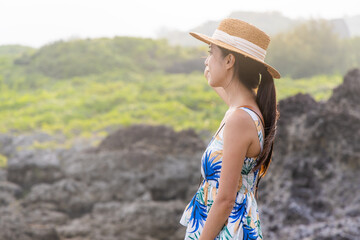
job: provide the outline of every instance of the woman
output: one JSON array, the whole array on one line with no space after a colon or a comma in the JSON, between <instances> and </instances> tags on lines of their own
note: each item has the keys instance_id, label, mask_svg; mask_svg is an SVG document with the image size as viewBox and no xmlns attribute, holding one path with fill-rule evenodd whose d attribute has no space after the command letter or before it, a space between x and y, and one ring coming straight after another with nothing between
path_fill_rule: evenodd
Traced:
<instances>
[{"instance_id":1,"label":"woman","mask_svg":"<svg viewBox=\"0 0 360 240\"><path fill-rule=\"evenodd\" d=\"M206 57L204 74L209 84L219 95L229 107L217 131L209 143L201 159L201 174L203 179L196 193L186 207L180 221L182 225L187 226L185 239L213 240L218 239L263 239L262 235L259 214L256 201L257 195L257 188L260 178L264 176L269 166L271 160L277 120L279 116L277 109L276 94L273 78L280 78L279 72L264 61L270 39L268 35L254 26L238 19L223 19L211 38L201 33L189 32L192 36L208 44L210 49L207 59Z\"/></svg>"}]
</instances>

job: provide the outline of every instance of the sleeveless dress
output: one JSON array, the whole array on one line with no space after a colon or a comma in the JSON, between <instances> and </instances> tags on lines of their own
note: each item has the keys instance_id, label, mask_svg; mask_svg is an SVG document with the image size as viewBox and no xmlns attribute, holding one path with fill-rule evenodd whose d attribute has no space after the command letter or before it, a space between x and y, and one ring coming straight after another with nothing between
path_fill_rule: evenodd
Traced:
<instances>
[{"instance_id":1,"label":"sleeveless dress","mask_svg":"<svg viewBox=\"0 0 360 240\"><path fill-rule=\"evenodd\" d=\"M213 136L202 156L201 161L201 174L204 179L191 200L185 208L180 220L180 224L187 227L184 240L193 240L199 238L205 223L205 221L217 194L218 190L222 160L223 146L223 127L215 136ZM254 194L254 192L259 170L251 171L256 164L258 157L254 158L245 157L241 173L240 181L238 185L235 203L231 212L223 227L214 240L242 240L240 239L255 240L262 239L262 235L257 204ZM252 118L255 124L257 130L262 152L264 142L260 119L255 112L248 108L244 107L239 107L247 112Z\"/></svg>"}]
</instances>

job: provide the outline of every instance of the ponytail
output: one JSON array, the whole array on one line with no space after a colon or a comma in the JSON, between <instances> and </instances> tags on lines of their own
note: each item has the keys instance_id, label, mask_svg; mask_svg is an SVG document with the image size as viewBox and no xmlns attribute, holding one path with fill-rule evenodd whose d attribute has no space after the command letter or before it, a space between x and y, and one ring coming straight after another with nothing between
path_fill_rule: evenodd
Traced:
<instances>
[{"instance_id":1,"label":"ponytail","mask_svg":"<svg viewBox=\"0 0 360 240\"><path fill-rule=\"evenodd\" d=\"M264 132L265 132L263 149L258 158L258 163L254 166L253 171L260 169L258 174L259 174L256 185L255 193L256 199L258 198L257 194L258 190L258 185L261 178L265 175L272 160L273 145L276 133L276 127L277 121L280 115L277 109L276 92L273 78L265 67L261 74L261 81L257 91L256 97L256 101L259 107L264 119Z\"/></svg>"}]
</instances>

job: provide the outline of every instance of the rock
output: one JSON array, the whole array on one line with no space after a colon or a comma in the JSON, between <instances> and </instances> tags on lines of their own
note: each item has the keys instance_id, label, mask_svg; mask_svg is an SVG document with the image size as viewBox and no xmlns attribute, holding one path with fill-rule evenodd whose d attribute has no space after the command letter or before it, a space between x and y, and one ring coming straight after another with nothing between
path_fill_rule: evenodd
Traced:
<instances>
[{"instance_id":1,"label":"rock","mask_svg":"<svg viewBox=\"0 0 360 240\"><path fill-rule=\"evenodd\" d=\"M195 155L195 159L201 159L201 152L197 152L187 155L183 153L179 155L172 155L169 153L165 155L159 153L152 149L142 148L135 151L128 149L108 151L90 152L85 151L64 159L61 164L64 168L64 171L67 176L87 184L89 190L97 201L108 201L112 200L127 201L149 194L148 196L155 200L188 199L193 192L193 186L197 183L197 179L199 175L198 169L200 165L200 161L193 161ZM178 184L180 182L189 184Z\"/></svg>"},{"instance_id":2,"label":"rock","mask_svg":"<svg viewBox=\"0 0 360 240\"><path fill-rule=\"evenodd\" d=\"M30 227L26 224L25 220L22 214L18 209L15 204L5 207L1 207L0 205L0 239L13 240L31 240L31 231Z\"/></svg>"},{"instance_id":3,"label":"rock","mask_svg":"<svg viewBox=\"0 0 360 240\"><path fill-rule=\"evenodd\" d=\"M150 126L142 124L136 124L125 129L121 129L107 136L99 145L97 149L98 151L107 150L116 150L128 148L132 151L136 151L145 147L145 148L150 149L159 154L191 153L202 150L206 147L204 143L192 129L185 130L177 132L166 126Z\"/></svg>"},{"instance_id":4,"label":"rock","mask_svg":"<svg viewBox=\"0 0 360 240\"><path fill-rule=\"evenodd\" d=\"M49 134L39 131L37 132L30 133L24 134L19 134L15 133L14 135L3 133L0 134L0 154L4 155L8 158L10 158L16 154L23 150L28 150L28 148L32 146L35 142L40 143L59 138L59 136L50 136Z\"/></svg>"},{"instance_id":5,"label":"rock","mask_svg":"<svg viewBox=\"0 0 360 240\"><path fill-rule=\"evenodd\" d=\"M7 181L7 170L3 168L0 168L0 181Z\"/></svg>"},{"instance_id":6,"label":"rock","mask_svg":"<svg viewBox=\"0 0 360 240\"><path fill-rule=\"evenodd\" d=\"M51 185L49 184L39 184L33 187L22 203L23 207L29 207L30 205L42 203L54 203L56 206L56 210L64 212L69 216L74 218L82 215L91 211L91 209L94 203L94 200L87 190L87 186L80 182L69 179L63 179Z\"/></svg>"},{"instance_id":7,"label":"rock","mask_svg":"<svg viewBox=\"0 0 360 240\"><path fill-rule=\"evenodd\" d=\"M15 199L14 198L11 194L4 192L0 192L0 207L6 207L10 205Z\"/></svg>"},{"instance_id":8,"label":"rock","mask_svg":"<svg viewBox=\"0 0 360 240\"><path fill-rule=\"evenodd\" d=\"M308 207L304 206L304 204L300 204L296 201L290 201L290 202L287 206L287 208L285 214L286 221L289 225L308 224L314 221L311 215L310 210Z\"/></svg>"},{"instance_id":9,"label":"rock","mask_svg":"<svg viewBox=\"0 0 360 240\"><path fill-rule=\"evenodd\" d=\"M11 182L5 181L0 181L0 193L7 193L17 198L19 198L21 197L23 192L22 188L18 185Z\"/></svg>"},{"instance_id":10,"label":"rock","mask_svg":"<svg viewBox=\"0 0 360 240\"><path fill-rule=\"evenodd\" d=\"M333 93L328 102L329 106L335 105L337 109L348 110L352 114L359 116L360 114L360 105L359 107L360 97L359 93L360 91L360 68L356 68L349 71L344 78L343 84L340 85L333 90Z\"/></svg>"},{"instance_id":11,"label":"rock","mask_svg":"<svg viewBox=\"0 0 360 240\"><path fill-rule=\"evenodd\" d=\"M30 205L25 208L24 209L24 216L26 220L30 225L33 224L37 226L47 226L50 228L52 228L56 226L65 224L69 219L69 217L65 212L59 211L57 205L53 203L43 202L39 202Z\"/></svg>"},{"instance_id":12,"label":"rock","mask_svg":"<svg viewBox=\"0 0 360 240\"><path fill-rule=\"evenodd\" d=\"M30 189L33 185L41 183L52 183L64 177L57 156L53 153L41 153L37 154L33 151L25 151L17 154L16 156L9 158L8 163L8 170L7 175L8 181L13 182L21 186L26 189Z\"/></svg>"},{"instance_id":13,"label":"rock","mask_svg":"<svg viewBox=\"0 0 360 240\"><path fill-rule=\"evenodd\" d=\"M260 184L259 191L259 207L268 209L261 214L264 229L263 234L268 239L293 239L355 239L354 236L360 236L360 228L353 228L353 223L344 220L351 217L355 220L358 215L356 209L360 209L360 196L358 191L354 191L360 184L360 145L355 143L360 142L360 119L358 103L360 92L360 75L358 69L350 71L345 77L344 83L335 89L331 98L326 102L314 103L311 97L304 95L297 95L279 102L280 118L278 122L277 138L275 141L273 159L267 174ZM333 226L333 221L344 222L343 226ZM349 235L345 234L350 227ZM276 220L276 224L271 223Z\"/></svg>"},{"instance_id":14,"label":"rock","mask_svg":"<svg viewBox=\"0 0 360 240\"><path fill-rule=\"evenodd\" d=\"M194 188L190 188L191 191L188 191L190 186L196 187L197 181L197 173L199 162L192 162L195 164L187 163L189 160L180 156L178 157L168 157L164 163L157 165L157 169L154 170L153 176L147 178L144 183L146 187L150 191L152 199L156 201L163 201L177 199L185 199L183 200L191 199L193 194L197 190ZM194 155L194 159L201 159L201 153Z\"/></svg>"},{"instance_id":15,"label":"rock","mask_svg":"<svg viewBox=\"0 0 360 240\"><path fill-rule=\"evenodd\" d=\"M60 240L59 236L54 228L41 225L34 224L30 224L31 230L31 234L28 235L32 238L30 239L43 240L50 240L48 239L55 240Z\"/></svg>"},{"instance_id":16,"label":"rock","mask_svg":"<svg viewBox=\"0 0 360 240\"><path fill-rule=\"evenodd\" d=\"M284 122L287 122L291 123L292 119L299 116L303 114L306 114L311 111L314 110L318 109L320 103L316 102L312 97L310 94L307 94L299 93L291 97L284 99L278 103L278 106L281 110L279 119L283 124L287 124Z\"/></svg>"},{"instance_id":17,"label":"rock","mask_svg":"<svg viewBox=\"0 0 360 240\"><path fill-rule=\"evenodd\" d=\"M74 219L70 224L63 226L58 227L57 230L57 231L62 238L63 239L71 239L75 238L84 237L84 239L89 239L88 237L91 232L92 232L91 225L87 224L84 224L84 218L80 219ZM89 216L85 217L88 218L88 217Z\"/></svg>"},{"instance_id":18,"label":"rock","mask_svg":"<svg viewBox=\"0 0 360 240\"><path fill-rule=\"evenodd\" d=\"M0 134L0 154L1 154L7 157L11 156L15 150L14 139L11 135L7 134Z\"/></svg>"},{"instance_id":19,"label":"rock","mask_svg":"<svg viewBox=\"0 0 360 240\"><path fill-rule=\"evenodd\" d=\"M178 239L173 237L174 233L178 232L177 225L177 218L183 207L182 201L174 201L158 202L148 201L144 202L138 201L124 203L114 202L99 203L95 204L92 213L73 220L67 224L56 229L61 238L108 239L133 239Z\"/></svg>"}]
</instances>

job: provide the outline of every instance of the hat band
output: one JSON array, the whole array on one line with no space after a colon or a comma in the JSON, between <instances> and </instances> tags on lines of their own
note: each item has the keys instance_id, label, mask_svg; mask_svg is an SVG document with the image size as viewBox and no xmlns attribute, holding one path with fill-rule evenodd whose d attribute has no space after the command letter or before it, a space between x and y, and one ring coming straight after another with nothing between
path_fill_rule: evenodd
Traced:
<instances>
[{"instance_id":1,"label":"hat band","mask_svg":"<svg viewBox=\"0 0 360 240\"><path fill-rule=\"evenodd\" d=\"M212 36L213 39L219 40L243 51L254 57L260 59L258 60L264 61L266 53L266 50L263 49L257 45L245 39L238 37L230 35L227 33L218 29L216 29Z\"/></svg>"}]
</instances>

